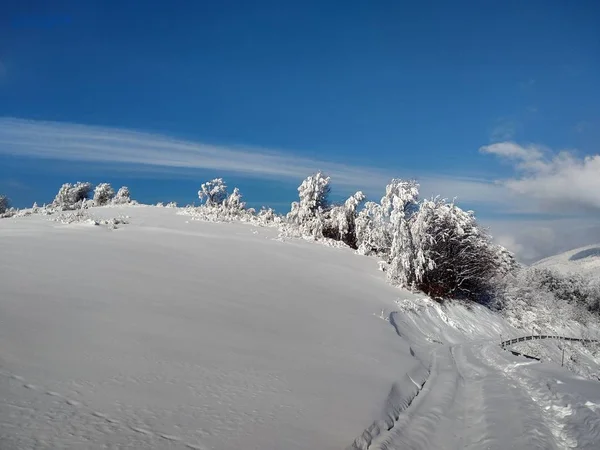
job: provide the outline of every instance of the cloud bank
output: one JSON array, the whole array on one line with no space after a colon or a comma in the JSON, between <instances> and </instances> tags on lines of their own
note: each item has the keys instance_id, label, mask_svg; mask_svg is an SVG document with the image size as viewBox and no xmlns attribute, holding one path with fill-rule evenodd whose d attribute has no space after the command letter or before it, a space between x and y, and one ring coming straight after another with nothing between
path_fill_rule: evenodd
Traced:
<instances>
[{"instance_id":1,"label":"cloud bank","mask_svg":"<svg viewBox=\"0 0 600 450\"><path fill-rule=\"evenodd\" d=\"M573 151L562 151L558 153L552 153L549 149L534 145L524 146L511 142L503 142L481 147L480 151L484 153L494 155L508 162L513 166L516 176L500 182L517 195L535 202L537 207L544 211L558 213L562 210L568 212L600 211L600 155L591 155L579 158Z\"/></svg>"}]
</instances>

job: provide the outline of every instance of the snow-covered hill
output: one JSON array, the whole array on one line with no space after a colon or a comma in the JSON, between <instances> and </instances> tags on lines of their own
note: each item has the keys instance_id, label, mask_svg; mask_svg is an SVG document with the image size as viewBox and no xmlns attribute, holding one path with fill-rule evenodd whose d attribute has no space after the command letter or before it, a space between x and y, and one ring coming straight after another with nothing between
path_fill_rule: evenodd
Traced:
<instances>
[{"instance_id":1,"label":"snow-covered hill","mask_svg":"<svg viewBox=\"0 0 600 450\"><path fill-rule=\"evenodd\" d=\"M137 206L91 208L78 215L31 215L0 220L0 449L287 449L506 448L595 448L600 440L600 391L597 383L578 378L554 364L534 364L500 349L499 341L524 332L510 327L500 316L476 304L449 303L445 306L388 285L374 258L355 255L350 249L325 247L298 239L280 238L277 229L237 223L206 223L178 213L179 209Z\"/></svg>"},{"instance_id":2,"label":"snow-covered hill","mask_svg":"<svg viewBox=\"0 0 600 450\"><path fill-rule=\"evenodd\" d=\"M550 257L543 259L536 263L532 264L533 267L552 269L561 273L574 273L583 274L595 277L600 279L600 244L596 244L575 249Z\"/></svg>"}]
</instances>

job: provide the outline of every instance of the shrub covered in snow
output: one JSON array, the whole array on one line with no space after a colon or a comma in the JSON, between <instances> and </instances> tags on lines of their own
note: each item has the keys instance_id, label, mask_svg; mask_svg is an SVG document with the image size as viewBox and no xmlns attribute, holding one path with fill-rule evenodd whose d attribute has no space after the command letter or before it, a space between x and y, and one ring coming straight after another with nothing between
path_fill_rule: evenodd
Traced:
<instances>
[{"instance_id":1,"label":"shrub covered in snow","mask_svg":"<svg viewBox=\"0 0 600 450\"><path fill-rule=\"evenodd\" d=\"M116 195L112 198L112 203L115 204L124 204L131 203L131 200L129 188L125 186L123 186L117 191Z\"/></svg>"},{"instance_id":2,"label":"shrub covered in snow","mask_svg":"<svg viewBox=\"0 0 600 450\"><path fill-rule=\"evenodd\" d=\"M385 259L388 280L394 284L411 289L418 289L436 298L462 298L480 301L488 301L495 279L504 275L515 268L514 258L507 250L494 244L486 231L479 227L472 212L464 211L455 204L438 198L419 201L419 186L415 181L394 179L388 185L380 203L367 202L361 211L358 206L366 199L362 192L358 192L349 198L344 204L331 206L327 201L330 190L329 178L318 172L304 180L298 189L300 201L293 203L284 228L285 236L299 235L316 239L330 239L343 242L361 254L376 255Z\"/></svg>"},{"instance_id":3,"label":"shrub covered in snow","mask_svg":"<svg viewBox=\"0 0 600 450\"><path fill-rule=\"evenodd\" d=\"M383 207L379 204L375 202L366 202L362 210L360 210L355 220L356 228L356 236L358 253L364 255L373 255L384 256L388 254L391 247L392 238L388 219L385 214Z\"/></svg>"},{"instance_id":4,"label":"shrub covered in snow","mask_svg":"<svg viewBox=\"0 0 600 450\"><path fill-rule=\"evenodd\" d=\"M416 182L394 179L386 188L386 193L381 200L381 204L385 217L389 219L389 226L391 238L391 245L388 258L389 262L388 279L393 282L407 288L415 288L418 276L416 268L418 249L416 248L409 222L414 216L418 208L417 204L419 192L419 186Z\"/></svg>"},{"instance_id":5,"label":"shrub covered in snow","mask_svg":"<svg viewBox=\"0 0 600 450\"><path fill-rule=\"evenodd\" d=\"M1 195L0 193L0 214L5 214L10 208L10 200L5 195Z\"/></svg>"},{"instance_id":6,"label":"shrub covered in snow","mask_svg":"<svg viewBox=\"0 0 600 450\"><path fill-rule=\"evenodd\" d=\"M96 206L103 206L109 204L115 194L114 190L109 183L101 183L95 188L94 192L93 201Z\"/></svg>"},{"instance_id":7,"label":"shrub covered in snow","mask_svg":"<svg viewBox=\"0 0 600 450\"><path fill-rule=\"evenodd\" d=\"M263 225L269 225L274 224L272 225L282 224L283 220L282 216L276 214L272 208L262 207L256 216L257 223Z\"/></svg>"},{"instance_id":8,"label":"shrub covered in snow","mask_svg":"<svg viewBox=\"0 0 600 450\"><path fill-rule=\"evenodd\" d=\"M226 185L222 179L218 178L202 184L201 188L198 193L200 199L205 202L199 207L188 206L181 211L180 214L192 216L194 219L206 221L219 222L229 222L234 220L251 223L262 226L276 225L282 222L281 217L277 216L272 209L262 209L258 215L253 208L246 208L246 204L242 200L242 195L237 187L228 196Z\"/></svg>"},{"instance_id":9,"label":"shrub covered in snow","mask_svg":"<svg viewBox=\"0 0 600 450\"><path fill-rule=\"evenodd\" d=\"M318 239L324 237L323 231L326 224L326 218L325 214L330 207L328 199L330 192L330 178L319 172L306 178L298 188L299 198L299 202L292 202L291 209L287 216L287 222L296 227L301 235L308 236Z\"/></svg>"},{"instance_id":10,"label":"shrub covered in snow","mask_svg":"<svg viewBox=\"0 0 600 450\"><path fill-rule=\"evenodd\" d=\"M400 249L398 253L401 257L397 263L392 262L392 267L400 267L407 275L399 279L403 282L408 281L420 290L435 298L455 297L481 301L493 291L492 284L497 277L507 274L513 266L513 258L505 249L494 244L488 234L479 227L472 212L462 210L456 204L437 199L420 202L418 210L406 227L405 235L407 239L400 238Z\"/></svg>"},{"instance_id":11,"label":"shrub covered in snow","mask_svg":"<svg viewBox=\"0 0 600 450\"><path fill-rule=\"evenodd\" d=\"M356 220L358 215L357 210L360 205L366 198L362 192L358 191L346 200L343 205L337 205L332 207L325 215L326 217L323 232L324 237L343 242L351 248L358 249L358 244L356 226Z\"/></svg>"},{"instance_id":12,"label":"shrub covered in snow","mask_svg":"<svg viewBox=\"0 0 600 450\"><path fill-rule=\"evenodd\" d=\"M198 191L198 195L201 201L204 201L206 206L214 206L221 205L227 198L227 187L224 182L222 178L217 178L202 184L200 190Z\"/></svg>"},{"instance_id":13,"label":"shrub covered in snow","mask_svg":"<svg viewBox=\"0 0 600 450\"><path fill-rule=\"evenodd\" d=\"M89 199L92 188L91 182L77 182L75 185L68 183L62 185L51 206L64 210L71 210L81 207L85 200Z\"/></svg>"},{"instance_id":14,"label":"shrub covered in snow","mask_svg":"<svg viewBox=\"0 0 600 450\"><path fill-rule=\"evenodd\" d=\"M284 217L278 216L270 209L262 209L257 215L253 209L247 209L237 188L229 195L223 179L217 178L202 184L198 194L203 203L200 207L187 207L181 213L201 220L218 221L238 220L263 225L279 224L281 237L301 237L313 239L332 245L344 245L356 249L359 254L378 256L383 259L389 282L407 288L420 290L435 298L461 298L479 301L489 301L496 280L516 270L516 264L510 252L494 244L490 236L478 225L472 212L463 210L454 203L437 198L423 201L419 200L419 186L415 181L394 179L388 185L380 203L366 202L361 210L365 197L359 190L342 204L333 205L329 204L330 178L319 172L306 178L298 188L299 200L292 203L290 212Z\"/></svg>"},{"instance_id":15,"label":"shrub covered in snow","mask_svg":"<svg viewBox=\"0 0 600 450\"><path fill-rule=\"evenodd\" d=\"M498 287L497 298L498 304L496 305L513 325L527 329L535 328L540 330L559 329L570 321L574 321L586 325L592 318L592 313L598 318L600 298L600 291L597 280L593 280L580 275L566 275L547 269L541 269L534 267L520 269L515 275L508 275Z\"/></svg>"}]
</instances>

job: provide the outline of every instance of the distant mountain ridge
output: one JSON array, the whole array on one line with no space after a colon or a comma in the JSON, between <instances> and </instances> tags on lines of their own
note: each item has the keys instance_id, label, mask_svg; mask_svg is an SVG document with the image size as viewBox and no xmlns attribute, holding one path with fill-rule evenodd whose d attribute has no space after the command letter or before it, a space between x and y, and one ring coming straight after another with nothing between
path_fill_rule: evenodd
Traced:
<instances>
[{"instance_id":1,"label":"distant mountain ridge","mask_svg":"<svg viewBox=\"0 0 600 450\"><path fill-rule=\"evenodd\" d=\"M545 268L557 271L561 273L578 273L584 275L600 275L600 243L570 250L560 254L543 259L531 265L530 267Z\"/></svg>"}]
</instances>

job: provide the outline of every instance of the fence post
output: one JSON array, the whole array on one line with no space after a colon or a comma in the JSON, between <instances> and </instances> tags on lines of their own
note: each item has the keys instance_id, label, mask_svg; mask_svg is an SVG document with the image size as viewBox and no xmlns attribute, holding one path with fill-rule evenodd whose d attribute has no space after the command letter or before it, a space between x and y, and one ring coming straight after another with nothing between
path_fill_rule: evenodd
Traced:
<instances>
[{"instance_id":1,"label":"fence post","mask_svg":"<svg viewBox=\"0 0 600 450\"><path fill-rule=\"evenodd\" d=\"M564 350L564 345L563 343L562 350L562 354L561 367L565 366L564 365L564 354L565 348Z\"/></svg>"}]
</instances>

